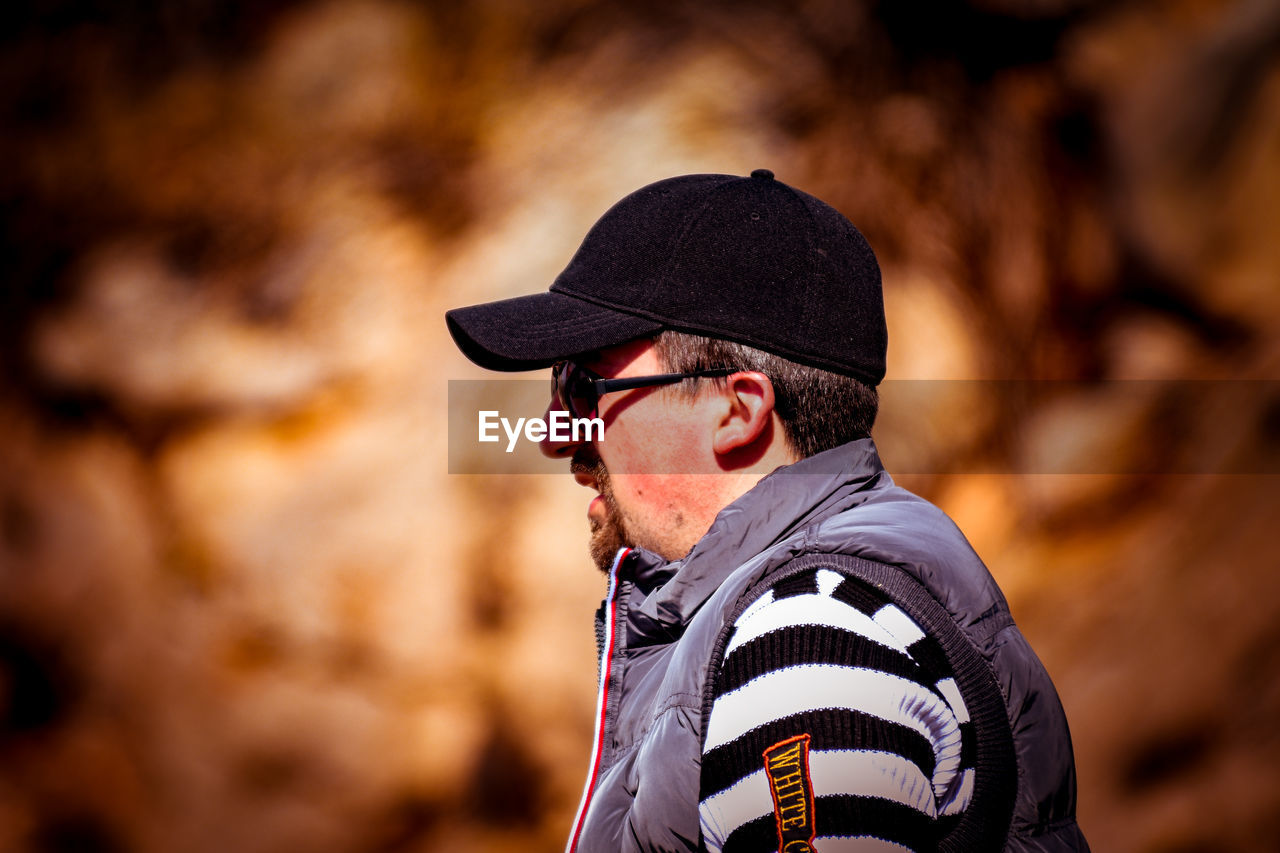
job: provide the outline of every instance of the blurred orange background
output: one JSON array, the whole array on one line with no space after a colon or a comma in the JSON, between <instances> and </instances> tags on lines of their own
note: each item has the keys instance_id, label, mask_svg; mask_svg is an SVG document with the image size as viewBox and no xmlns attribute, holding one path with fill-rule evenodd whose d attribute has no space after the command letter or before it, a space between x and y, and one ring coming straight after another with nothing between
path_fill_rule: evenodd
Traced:
<instances>
[{"instance_id":1,"label":"blurred orange background","mask_svg":"<svg viewBox=\"0 0 1280 853\"><path fill-rule=\"evenodd\" d=\"M165 4L46 1L0 11L0 211L4 221L0 436L0 849L20 851L548 851L560 849L586 772L594 697L592 614L604 587L586 555L585 492L566 476L450 476L446 464L447 380L485 377L453 348L441 317L446 308L545 289L598 215L628 191L671 174L763 168L841 208L868 236L884 266L892 379L1280 379L1280 6L1269 0L805 0L745 2L447 2L230 0ZM989 564L1058 685L1076 737L1082 826L1097 851L1272 851L1280 834L1280 552L1274 541L1280 484L1276 474L1122 474L1131 458L1206 458L1208 471L1275 471L1280 448L1280 394L1213 395L1187 404L1072 391L1010 400L977 388L882 422L921 472L898 478L951 512ZM1059 454L1099 461L1090 475L1034 474ZM993 458L1019 474L964 473Z\"/></svg>"}]
</instances>

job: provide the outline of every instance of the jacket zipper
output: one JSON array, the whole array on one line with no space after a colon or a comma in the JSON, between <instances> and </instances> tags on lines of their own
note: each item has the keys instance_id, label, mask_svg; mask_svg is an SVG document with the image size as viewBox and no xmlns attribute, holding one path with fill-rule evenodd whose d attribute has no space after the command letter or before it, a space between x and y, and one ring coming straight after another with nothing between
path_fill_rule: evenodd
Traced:
<instances>
[{"instance_id":1,"label":"jacket zipper","mask_svg":"<svg viewBox=\"0 0 1280 853\"><path fill-rule=\"evenodd\" d=\"M604 615L604 634L601 650L600 672L596 714L596 727L588 773L581 800L566 849L566 853L576 853L577 847L595 787L605 747L606 724L613 653L616 640L616 619L618 603L618 571L630 549L624 548L619 550L609 572Z\"/></svg>"}]
</instances>

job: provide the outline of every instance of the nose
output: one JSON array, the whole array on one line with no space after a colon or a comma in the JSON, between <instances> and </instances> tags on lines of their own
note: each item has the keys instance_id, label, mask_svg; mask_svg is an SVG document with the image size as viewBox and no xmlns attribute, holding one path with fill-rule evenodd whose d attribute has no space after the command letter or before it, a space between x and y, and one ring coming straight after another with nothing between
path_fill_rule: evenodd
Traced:
<instances>
[{"instance_id":1,"label":"nose","mask_svg":"<svg viewBox=\"0 0 1280 853\"><path fill-rule=\"evenodd\" d=\"M543 419L548 425L547 435L539 443L539 449L542 454L553 459L570 459L585 442L580 437L578 441L573 441L573 430L565 428L569 421L569 415L554 394L543 414ZM559 412L558 418L560 425L559 429L554 428L556 423L552 416Z\"/></svg>"}]
</instances>

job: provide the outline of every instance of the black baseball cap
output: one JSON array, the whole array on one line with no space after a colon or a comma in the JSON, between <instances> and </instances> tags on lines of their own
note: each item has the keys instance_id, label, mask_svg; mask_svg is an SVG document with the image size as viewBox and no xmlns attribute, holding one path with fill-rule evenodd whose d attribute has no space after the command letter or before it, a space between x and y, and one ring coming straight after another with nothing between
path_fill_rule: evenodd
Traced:
<instances>
[{"instance_id":1,"label":"black baseball cap","mask_svg":"<svg viewBox=\"0 0 1280 853\"><path fill-rule=\"evenodd\" d=\"M447 311L446 324L461 351L478 366L501 371L530 370L550 366L556 361L672 329L742 343L800 363L852 376L874 386L884 378L887 341L879 265L867 241L848 219L824 202L775 179L771 171L759 168L748 177L708 174L675 177L648 185L619 201L594 224L571 261L546 292Z\"/></svg>"}]
</instances>

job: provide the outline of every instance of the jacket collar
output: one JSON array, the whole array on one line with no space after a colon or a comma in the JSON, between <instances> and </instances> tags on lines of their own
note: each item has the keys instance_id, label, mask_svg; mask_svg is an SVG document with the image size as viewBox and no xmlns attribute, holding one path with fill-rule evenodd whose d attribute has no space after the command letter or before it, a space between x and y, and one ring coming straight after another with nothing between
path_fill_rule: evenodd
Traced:
<instances>
[{"instance_id":1,"label":"jacket collar","mask_svg":"<svg viewBox=\"0 0 1280 853\"><path fill-rule=\"evenodd\" d=\"M632 580L646 598L629 612L631 642L670 641L681 635L686 624L731 573L753 557L810 526L865 500L871 489L892 484L869 437L845 444L773 471L747 492L720 512L709 529L684 558L670 562L642 549L633 549L622 568L624 578Z\"/></svg>"}]
</instances>

